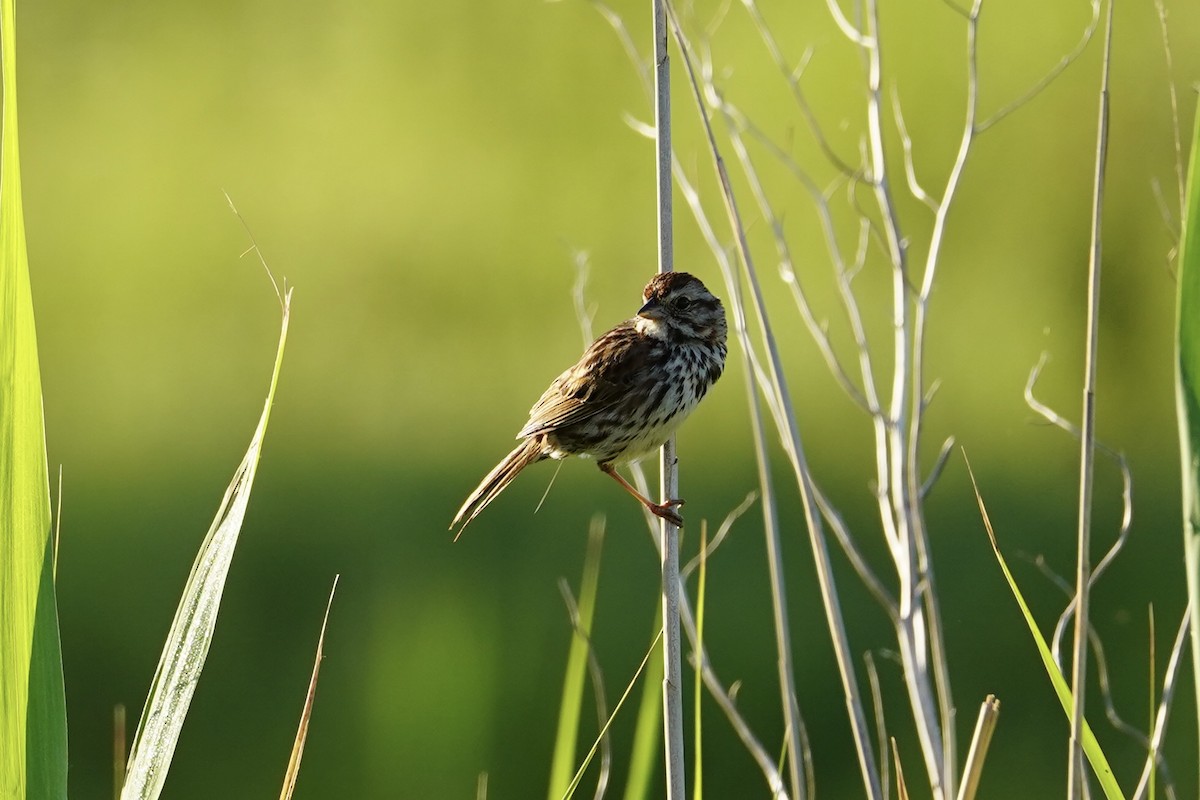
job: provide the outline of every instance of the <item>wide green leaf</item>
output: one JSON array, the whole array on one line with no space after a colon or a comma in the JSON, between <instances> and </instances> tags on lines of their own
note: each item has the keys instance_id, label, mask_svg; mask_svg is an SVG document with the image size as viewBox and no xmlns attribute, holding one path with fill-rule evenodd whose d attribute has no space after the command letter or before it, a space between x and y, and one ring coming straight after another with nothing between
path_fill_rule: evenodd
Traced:
<instances>
[{"instance_id":1,"label":"wide green leaf","mask_svg":"<svg viewBox=\"0 0 1200 800\"><path fill-rule=\"evenodd\" d=\"M15 13L13 0L0 1L0 68L3 84L3 124L0 148L0 798L66 798L67 735L62 665L54 587L51 520L40 375L21 197L16 94Z\"/></svg>"},{"instance_id":2,"label":"wide green leaf","mask_svg":"<svg viewBox=\"0 0 1200 800\"><path fill-rule=\"evenodd\" d=\"M1190 604L1194 681L1200 710L1200 177L1197 173L1200 156L1200 113L1196 114L1185 194L1186 200L1181 231L1178 286L1177 323L1176 395L1181 447L1185 566Z\"/></svg>"}]
</instances>

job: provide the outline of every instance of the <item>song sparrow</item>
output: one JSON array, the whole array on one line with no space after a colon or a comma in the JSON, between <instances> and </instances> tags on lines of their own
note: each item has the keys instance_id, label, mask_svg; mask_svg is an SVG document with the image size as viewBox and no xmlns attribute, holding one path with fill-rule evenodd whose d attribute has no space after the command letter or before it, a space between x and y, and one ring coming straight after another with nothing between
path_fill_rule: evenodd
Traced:
<instances>
[{"instance_id":1,"label":"song sparrow","mask_svg":"<svg viewBox=\"0 0 1200 800\"><path fill-rule=\"evenodd\" d=\"M461 526L456 537L527 465L550 458L561 459L574 455L596 459L600 470L611 476L653 513L682 526L682 519L674 509L684 501L672 499L658 505L642 495L615 471L614 465L637 460L658 449L690 413L722 372L726 355L727 326L722 304L698 279L682 271L657 274L643 290L644 304L635 316L607 332L588 347L578 362L555 379L531 410L529 420L516 437L524 440L486 476L464 503L449 527Z\"/></svg>"}]
</instances>

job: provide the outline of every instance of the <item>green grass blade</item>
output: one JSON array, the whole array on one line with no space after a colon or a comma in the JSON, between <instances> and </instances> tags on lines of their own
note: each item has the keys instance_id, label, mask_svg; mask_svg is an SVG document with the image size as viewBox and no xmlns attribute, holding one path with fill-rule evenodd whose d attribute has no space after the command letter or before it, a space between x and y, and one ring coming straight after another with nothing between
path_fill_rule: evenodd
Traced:
<instances>
[{"instance_id":1,"label":"green grass blade","mask_svg":"<svg viewBox=\"0 0 1200 800\"><path fill-rule=\"evenodd\" d=\"M571 785L576 769L576 754L581 713L588 666L588 641L593 621L604 532L603 518L595 518L591 525L578 603L578 624L571 642L565 674L548 793L549 800L559 800Z\"/></svg>"},{"instance_id":2,"label":"green grass blade","mask_svg":"<svg viewBox=\"0 0 1200 800\"><path fill-rule=\"evenodd\" d=\"M161 791L196 684L204 665L213 633L225 582L249 499L281 369L287 335L291 294L290 290L283 300L282 326L270 386L263 411L250 445L229 486L198 554L187 582L159 662L133 744L121 800L157 798Z\"/></svg>"},{"instance_id":3,"label":"green grass blade","mask_svg":"<svg viewBox=\"0 0 1200 800\"><path fill-rule=\"evenodd\" d=\"M997 560L1018 604L1039 652L1045 669L1066 715L1069 724L1072 714L1074 699L1069 686L1054 660L1051 651L1019 589L1018 585L999 549L989 517L968 461L967 466L973 485L978 506ZM1124 800L1124 796L1089 724L1083 719L1082 744L1084 754L1098 779L1107 800Z\"/></svg>"},{"instance_id":4,"label":"green grass blade","mask_svg":"<svg viewBox=\"0 0 1200 800\"><path fill-rule=\"evenodd\" d=\"M570 800L578 786L582 777L601 746L601 742L606 735L617 716L623 708L635 686L645 673L649 659L655 653L661 653L661 649L663 634L660 629L645 656L627 685L609 717L604 723L598 735L580 765L561 800ZM654 689L660 688L655 685Z\"/></svg>"},{"instance_id":5,"label":"green grass blade","mask_svg":"<svg viewBox=\"0 0 1200 800\"><path fill-rule=\"evenodd\" d=\"M623 800L650 800L654 795L651 790L654 773L661 747L662 727L662 712L661 685L663 678L664 664L660 648L657 644L651 651L646 670L630 754L628 775ZM661 630L661 603L655 623L655 630Z\"/></svg>"},{"instance_id":6,"label":"green grass blade","mask_svg":"<svg viewBox=\"0 0 1200 800\"><path fill-rule=\"evenodd\" d=\"M18 141L14 1L0 1L0 69L3 85L2 135L0 140L0 797L66 798L67 741L64 686L54 588L50 506L41 387L22 207Z\"/></svg>"},{"instance_id":7,"label":"green grass blade","mask_svg":"<svg viewBox=\"0 0 1200 800\"><path fill-rule=\"evenodd\" d=\"M702 711L703 681L698 673L694 685L693 707L694 743L693 800L703 800L703 782ZM704 653L704 631L707 573L707 555L708 547L707 524L702 521L701 528L700 556L696 611L696 641L694 649L696 653Z\"/></svg>"},{"instance_id":8,"label":"green grass blade","mask_svg":"<svg viewBox=\"0 0 1200 800\"><path fill-rule=\"evenodd\" d=\"M1200 174L1200 111L1195 119L1185 196L1179 255L1177 322L1176 397L1181 447L1185 569L1191 613L1190 630L1198 713L1200 717Z\"/></svg>"},{"instance_id":9,"label":"green grass blade","mask_svg":"<svg viewBox=\"0 0 1200 800\"><path fill-rule=\"evenodd\" d=\"M1155 723L1157 706L1156 689L1157 674L1156 659L1156 635L1153 605L1148 608L1148 648L1149 658L1148 681L1149 692L1148 713L1148 729L1153 733ZM1151 768L1149 774L1147 800L1156 800L1156 788L1155 784L1157 769ZM1157 745L1151 737L1149 759L1152 764L1156 764L1158 759Z\"/></svg>"}]
</instances>

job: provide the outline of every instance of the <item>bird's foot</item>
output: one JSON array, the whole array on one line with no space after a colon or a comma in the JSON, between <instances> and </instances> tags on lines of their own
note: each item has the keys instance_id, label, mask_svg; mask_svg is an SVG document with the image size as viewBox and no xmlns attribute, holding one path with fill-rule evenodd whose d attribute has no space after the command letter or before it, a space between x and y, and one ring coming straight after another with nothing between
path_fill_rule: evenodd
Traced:
<instances>
[{"instance_id":1,"label":"bird's foot","mask_svg":"<svg viewBox=\"0 0 1200 800\"><path fill-rule=\"evenodd\" d=\"M683 505L685 501L681 499L673 499L660 504L652 503L647 503L647 508L655 515L666 520L676 526L682 528L684 524L683 519L679 513L675 511L675 508Z\"/></svg>"}]
</instances>

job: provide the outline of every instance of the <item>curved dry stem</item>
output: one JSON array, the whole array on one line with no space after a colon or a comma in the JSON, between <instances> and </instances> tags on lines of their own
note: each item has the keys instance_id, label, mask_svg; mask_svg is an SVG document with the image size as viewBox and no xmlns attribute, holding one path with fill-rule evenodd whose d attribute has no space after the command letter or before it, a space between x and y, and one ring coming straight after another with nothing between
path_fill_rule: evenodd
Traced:
<instances>
[{"instance_id":1,"label":"curved dry stem","mask_svg":"<svg viewBox=\"0 0 1200 800\"><path fill-rule=\"evenodd\" d=\"M714 254L729 290L730 305L734 316L734 331L746 364L747 400L751 415L752 431L763 502L764 526L771 583L781 695L793 792L797 800L812 795L813 773L812 758L802 717L799 710L791 656L792 648L787 620L783 570L779 554L779 534L776 506L769 469L766 443L758 413L755 385L767 379L749 338L744 307L735 273L727 251L720 244L699 200L699 196L680 168L674 176L706 242ZM764 395L772 414L779 414L778 398L768 393ZM803 763L805 771L805 784L800 784L797 765Z\"/></svg>"},{"instance_id":2,"label":"curved dry stem","mask_svg":"<svg viewBox=\"0 0 1200 800\"><path fill-rule=\"evenodd\" d=\"M783 378L777 346L764 311L760 286L745 237L745 230L729 183L729 179L706 112L701 88L691 57L692 51L672 7L668 5L674 35L679 46L710 151L732 232L736 239L764 347L768 355L767 363L772 384L760 387L764 392L776 395L782 415L776 419L786 452L793 463L817 569L817 573L849 715L861 772L869 797L880 798L880 785L873 755L868 743L865 717L852 661L827 547L811 491L811 480L804 455L787 384Z\"/></svg>"},{"instance_id":3,"label":"curved dry stem","mask_svg":"<svg viewBox=\"0 0 1200 800\"><path fill-rule=\"evenodd\" d=\"M780 774L770 754L757 738L737 709L736 705L712 667L707 652L704 648L696 649L696 631L694 618L690 603L681 592L681 612L684 629L693 648L693 666L698 665L705 687L726 716L739 738L755 760L767 781L772 800L788 800L789 796Z\"/></svg>"},{"instance_id":4,"label":"curved dry stem","mask_svg":"<svg viewBox=\"0 0 1200 800\"><path fill-rule=\"evenodd\" d=\"M1114 461L1120 472L1122 481L1122 516L1117 538L1091 573L1089 586L1094 586L1099 578L1124 548L1131 530L1132 518L1132 475L1124 455L1099 441L1095 441L1095 449ZM1078 441L1083 431L1039 400L1034 396L1034 389L1049 356L1044 352L1032 370L1025 386L1024 395L1026 404L1036 413L1051 424L1065 431ZM1075 600L1068 585L1066 594L1072 599L1058 619L1052 643L1052 652L1061 669L1060 647L1063 634L1074 612Z\"/></svg>"},{"instance_id":5,"label":"curved dry stem","mask_svg":"<svg viewBox=\"0 0 1200 800\"><path fill-rule=\"evenodd\" d=\"M928 477L922 485L920 491L920 496L922 500L926 499L931 492L943 472L956 441L955 436L950 436L945 439Z\"/></svg>"},{"instance_id":6,"label":"curved dry stem","mask_svg":"<svg viewBox=\"0 0 1200 800\"><path fill-rule=\"evenodd\" d=\"M819 122L800 86L800 79L812 52L807 52L794 70L789 66L770 28L754 0L743 0L743 4L747 10L756 29L765 46L785 79L796 103L814 139L822 153L832 166L847 177L858 171L844 160L834 151Z\"/></svg>"},{"instance_id":7,"label":"curved dry stem","mask_svg":"<svg viewBox=\"0 0 1200 800\"><path fill-rule=\"evenodd\" d=\"M1162 0L1154 0L1159 22L1165 60L1166 81L1169 95L1172 123L1174 159L1174 167L1176 182L1178 207L1180 215L1185 207L1185 176L1181 138L1181 129L1177 93L1173 76L1173 58L1170 43L1166 9ZM1178 239L1179 235L1177 230L1174 237Z\"/></svg>"},{"instance_id":8,"label":"curved dry stem","mask_svg":"<svg viewBox=\"0 0 1200 800\"><path fill-rule=\"evenodd\" d=\"M764 499L764 530L770 579L779 684L787 736L785 742L790 783L796 800L804 800L812 794L811 752L802 737L805 729L799 706L793 663L779 525L766 440L755 391L755 380L747 370L745 376L745 388L751 421L759 483ZM802 763L806 765L806 783L801 783L800 770Z\"/></svg>"},{"instance_id":9,"label":"curved dry stem","mask_svg":"<svg viewBox=\"0 0 1200 800\"><path fill-rule=\"evenodd\" d=\"M621 16L605 3L600 0L588 0L614 31L627 57L637 72L648 102L653 102L653 73L648 62L641 54Z\"/></svg>"},{"instance_id":10,"label":"curved dry stem","mask_svg":"<svg viewBox=\"0 0 1200 800\"><path fill-rule=\"evenodd\" d=\"M1092 39L1098 27L1100 16L1100 0L1090 0L1091 10L1091 17L1075 47L1066 55L1040 79L1024 93L1006 105L979 124L976 133L983 133L1003 120L1038 96L1078 59Z\"/></svg>"},{"instance_id":11,"label":"curved dry stem","mask_svg":"<svg viewBox=\"0 0 1200 800\"><path fill-rule=\"evenodd\" d=\"M751 491L739 505L728 513L717 532L708 542L702 553L694 557L681 569L680 576L684 583L699 566L702 559L710 559L731 531L733 525L750 507L758 497L758 493Z\"/></svg>"},{"instance_id":12,"label":"curved dry stem","mask_svg":"<svg viewBox=\"0 0 1200 800\"><path fill-rule=\"evenodd\" d=\"M805 784L800 784L797 764L804 763L806 785L812 787L812 759L798 705L791 654L792 649L787 621L783 571L779 553L779 533L776 508L767 458L767 447L759 419L754 383L768 380L755 352L746 325L746 316L738 282L727 251L721 246L700 202L698 194L681 169L676 168L675 178L705 240L714 254L729 291L730 306L734 319L734 331L747 366L747 402L751 412L752 430L764 509L764 534L767 542L768 566L770 574L782 703L794 796L799 800L805 797ZM781 413L778 407L778 398L768 393L764 395L773 414Z\"/></svg>"},{"instance_id":13,"label":"curved dry stem","mask_svg":"<svg viewBox=\"0 0 1200 800\"><path fill-rule=\"evenodd\" d=\"M839 30L852 42L862 48L870 48L876 44L873 37L857 29L847 18L842 11L836 0L826 0L827 6Z\"/></svg>"},{"instance_id":14,"label":"curved dry stem","mask_svg":"<svg viewBox=\"0 0 1200 800\"><path fill-rule=\"evenodd\" d=\"M882 59L877 1L865 0L865 14L873 46L863 48L867 85L867 143L869 168L867 178L878 211L884 251L891 265L893 354L890 397L883 426L876 425L877 473L880 518L890 541L899 579L897 641L903 667L903 676L933 797L953 796L955 783L953 710L939 614L921 509L917 457L922 409L919 400L922 390L923 322L928 291L924 291L910 315L906 241L900 232L900 224L890 185L882 122ZM948 203L944 201L935 219L924 278L932 282ZM952 197L965 157L966 146L961 147L945 193ZM968 26L969 69L973 48L973 26ZM974 71L968 75L969 99L974 97ZM968 116L974 106L968 102Z\"/></svg>"},{"instance_id":15,"label":"curved dry stem","mask_svg":"<svg viewBox=\"0 0 1200 800\"><path fill-rule=\"evenodd\" d=\"M942 739L942 766L946 795L955 795L955 748L953 700L945 651L944 634L930 554L928 535L919 498L925 488L919 484L919 453L924 409L923 404L913 410L909 422L905 472L911 512L910 520L922 587L922 601L928 619L930 651ZM915 396L920 396L925 383L924 368L925 339L929 308L929 300L938 266L949 213L953 205L975 139L979 85L977 41L981 0L974 0L966 17L966 97L963 126L958 149L941 197L937 202L921 286L915 302L912 338L911 390Z\"/></svg>"},{"instance_id":16,"label":"curved dry stem","mask_svg":"<svg viewBox=\"0 0 1200 800\"><path fill-rule=\"evenodd\" d=\"M589 305L586 300L586 294L587 284L590 272L590 254L585 250L573 248L571 254L572 260L576 275L572 288L572 302L578 324L582 335L584 348L594 341L593 326L596 309L595 305Z\"/></svg>"},{"instance_id":17,"label":"curved dry stem","mask_svg":"<svg viewBox=\"0 0 1200 800\"><path fill-rule=\"evenodd\" d=\"M1125 720L1117 711L1102 640L1094 626L1089 625L1088 640L1095 662L1097 678L1106 717L1113 727L1135 741L1150 753L1143 769L1143 783L1148 782L1148 771L1156 764L1164 782L1161 788L1168 797L1174 797L1173 779L1161 749L1180 665L1182 649L1186 640L1187 619L1186 613L1172 651L1164 684L1163 694L1152 731L1148 734ZM1073 588L1070 582L1052 570L1042 555L1029 559L1038 571L1069 598L1073 597ZM1061 647L1071 606L1059 619L1052 642L1052 655L1059 669L1063 669ZM1135 798L1144 796L1146 787L1140 784Z\"/></svg>"},{"instance_id":18,"label":"curved dry stem","mask_svg":"<svg viewBox=\"0 0 1200 800\"><path fill-rule=\"evenodd\" d=\"M865 225L853 261L848 265L836 236L833 217L828 200L830 192L819 189L811 178L792 158L724 97L710 80L705 86L705 95L710 107L719 112L727 123L739 162L752 185L761 210L770 222L781 261L780 275L791 293L800 315L835 380L851 400L869 414L878 415L879 410L869 346L861 314L851 287L852 280L866 261ZM859 388L836 356L827 326L819 321L798 278L782 228L764 192L742 138L743 131L752 136L796 178L811 197L822 231L822 235L835 270L839 294L855 346L864 388Z\"/></svg>"},{"instance_id":19,"label":"curved dry stem","mask_svg":"<svg viewBox=\"0 0 1200 800\"><path fill-rule=\"evenodd\" d=\"M780 262L780 275L790 290L798 310L830 372L846 394L859 406L870 413L874 413L872 404L850 377L835 353L828 332L827 326L818 321L805 291L797 276L789 245L783 233L782 223L766 195L763 185L739 131L738 117L745 120L734 108L724 101L711 80L711 72L705 69L707 98L710 105L722 113L729 125L731 143L760 211L770 228ZM827 245L835 262L841 262L841 253L833 231L832 218L826 205L821 215ZM865 337L860 324L854 335L862 341L859 348L860 358L866 350ZM802 184L816 197L815 186L800 170Z\"/></svg>"},{"instance_id":20,"label":"curved dry stem","mask_svg":"<svg viewBox=\"0 0 1200 800\"><path fill-rule=\"evenodd\" d=\"M249 247L241 253L240 258L253 252L266 273L282 309L287 305L285 296L288 292L286 278L283 279L282 288L275 278L260 248L253 232L248 223L237 208L228 192L222 191L231 211L238 220L251 243Z\"/></svg>"},{"instance_id":21,"label":"curved dry stem","mask_svg":"<svg viewBox=\"0 0 1200 800\"><path fill-rule=\"evenodd\" d=\"M936 213L940 205L925 190L921 185L917 177L913 157L913 142L906 125L897 87L893 83L891 96L894 119L901 141L904 158L905 172L910 194Z\"/></svg>"},{"instance_id":22,"label":"curved dry stem","mask_svg":"<svg viewBox=\"0 0 1200 800\"><path fill-rule=\"evenodd\" d=\"M899 611L897 605L882 582L868 564L852 537L846 524L840 513L831 503L822 490L814 483L813 487L814 497L823 516L828 523L843 551L863 583L879 605L893 622L897 622Z\"/></svg>"}]
</instances>

